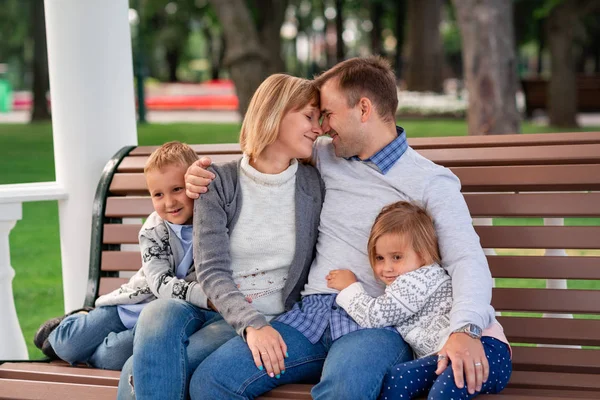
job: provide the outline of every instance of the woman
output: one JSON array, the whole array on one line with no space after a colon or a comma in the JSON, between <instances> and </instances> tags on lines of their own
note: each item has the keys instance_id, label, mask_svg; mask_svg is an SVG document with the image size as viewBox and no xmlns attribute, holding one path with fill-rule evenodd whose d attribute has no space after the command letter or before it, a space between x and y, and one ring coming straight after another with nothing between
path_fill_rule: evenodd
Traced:
<instances>
[{"instance_id":1,"label":"woman","mask_svg":"<svg viewBox=\"0 0 600 400\"><path fill-rule=\"evenodd\" d=\"M284 371L285 344L278 332L269 326L270 319L293 307L305 283L313 257L324 190L322 182L315 168L297 161L311 156L313 143L322 132L319 122L318 91L310 81L278 73L266 79L255 92L242 125L240 140L243 156L239 161L212 167L216 176L206 193L194 203L194 254L197 276L205 292L224 319L216 318L207 322L203 309L178 300L155 301L143 311L135 331L134 354L123 370L119 387L119 398L128 398L134 390L136 398L186 398L189 377L202 360L227 340L239 334L245 339L258 367L275 377Z\"/></svg>"}]
</instances>

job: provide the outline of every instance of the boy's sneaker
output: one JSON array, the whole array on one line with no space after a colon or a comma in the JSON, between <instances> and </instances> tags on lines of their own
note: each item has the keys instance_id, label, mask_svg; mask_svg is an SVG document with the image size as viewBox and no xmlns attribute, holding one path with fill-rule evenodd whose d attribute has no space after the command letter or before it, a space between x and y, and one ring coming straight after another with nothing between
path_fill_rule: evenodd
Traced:
<instances>
[{"instance_id":1,"label":"boy's sneaker","mask_svg":"<svg viewBox=\"0 0 600 400\"><path fill-rule=\"evenodd\" d=\"M54 351L48 340L50 333L68 316L78 313L83 312L87 312L91 311L94 307L84 307L66 314L60 317L56 317L49 320L43 323L35 334L33 341L36 347L40 349L48 358L53 359L59 359L59 358Z\"/></svg>"}]
</instances>

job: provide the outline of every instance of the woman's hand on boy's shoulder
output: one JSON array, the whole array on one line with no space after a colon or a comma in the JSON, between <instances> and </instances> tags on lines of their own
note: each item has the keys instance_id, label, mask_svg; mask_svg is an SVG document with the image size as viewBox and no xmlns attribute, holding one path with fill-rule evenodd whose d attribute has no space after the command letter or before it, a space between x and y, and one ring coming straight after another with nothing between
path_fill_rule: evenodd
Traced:
<instances>
[{"instance_id":1,"label":"woman's hand on boy's shoulder","mask_svg":"<svg viewBox=\"0 0 600 400\"><path fill-rule=\"evenodd\" d=\"M200 197L200 194L206 193L208 186L216 176L211 171L206 170L212 163L211 157L202 157L191 165L189 166L185 176L186 194L189 198L196 199Z\"/></svg>"},{"instance_id":2,"label":"woman's hand on boy's shoulder","mask_svg":"<svg viewBox=\"0 0 600 400\"><path fill-rule=\"evenodd\" d=\"M355 275L352 271L344 269L330 271L326 278L328 287L341 291L357 281L357 279Z\"/></svg>"}]
</instances>

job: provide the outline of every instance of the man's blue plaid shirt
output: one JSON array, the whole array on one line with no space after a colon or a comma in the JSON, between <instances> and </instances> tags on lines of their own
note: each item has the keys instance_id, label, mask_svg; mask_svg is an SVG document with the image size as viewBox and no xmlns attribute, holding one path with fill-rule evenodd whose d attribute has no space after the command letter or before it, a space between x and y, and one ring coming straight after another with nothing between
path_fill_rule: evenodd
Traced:
<instances>
[{"instance_id":1,"label":"man's blue plaid shirt","mask_svg":"<svg viewBox=\"0 0 600 400\"><path fill-rule=\"evenodd\" d=\"M362 328L347 314L345 310L337 305L335 301L337 294L312 294L304 297L301 302L295 304L293 308L276 319L279 322L284 323L296 329L304 335L311 343L315 344L320 340L329 325L332 338L330 339L335 340L344 335ZM367 160L361 160L356 156L349 158L351 160L365 163L372 167L376 167L384 176L404 153L408 146L403 128L397 127L398 137L391 142ZM397 332L393 327L387 327L392 331Z\"/></svg>"}]
</instances>

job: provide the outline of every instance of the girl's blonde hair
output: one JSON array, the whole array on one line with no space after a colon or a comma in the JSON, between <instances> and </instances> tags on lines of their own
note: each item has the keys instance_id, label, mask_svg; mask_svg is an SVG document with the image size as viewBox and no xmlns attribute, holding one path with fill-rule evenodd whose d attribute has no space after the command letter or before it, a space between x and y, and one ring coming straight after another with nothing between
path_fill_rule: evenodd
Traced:
<instances>
[{"instance_id":1,"label":"girl's blonde hair","mask_svg":"<svg viewBox=\"0 0 600 400\"><path fill-rule=\"evenodd\" d=\"M242 125L239 141L242 151L252 159L258 157L265 148L276 140L278 135L281 121L287 112L301 109L310 103L318 107L319 97L319 92L316 86L312 81L284 74L275 74L270 76L258 87L251 100Z\"/></svg>"},{"instance_id":2,"label":"girl's blonde hair","mask_svg":"<svg viewBox=\"0 0 600 400\"><path fill-rule=\"evenodd\" d=\"M392 234L401 235L406 241L406 246L411 246L416 253L420 255L426 265L434 263L441 263L438 246L438 242L433 220L423 208L415 204L405 201L401 201L385 206L376 218L370 233L368 244L368 254L371 265L375 265L376 249L376 243L379 238L387 234Z\"/></svg>"},{"instance_id":3,"label":"girl's blonde hair","mask_svg":"<svg viewBox=\"0 0 600 400\"><path fill-rule=\"evenodd\" d=\"M172 141L162 145L151 154L146 163L144 169L144 174L150 171L161 170L167 166L174 165L178 165L188 167L196 161L198 157L194 150L187 144L176 141Z\"/></svg>"}]
</instances>

